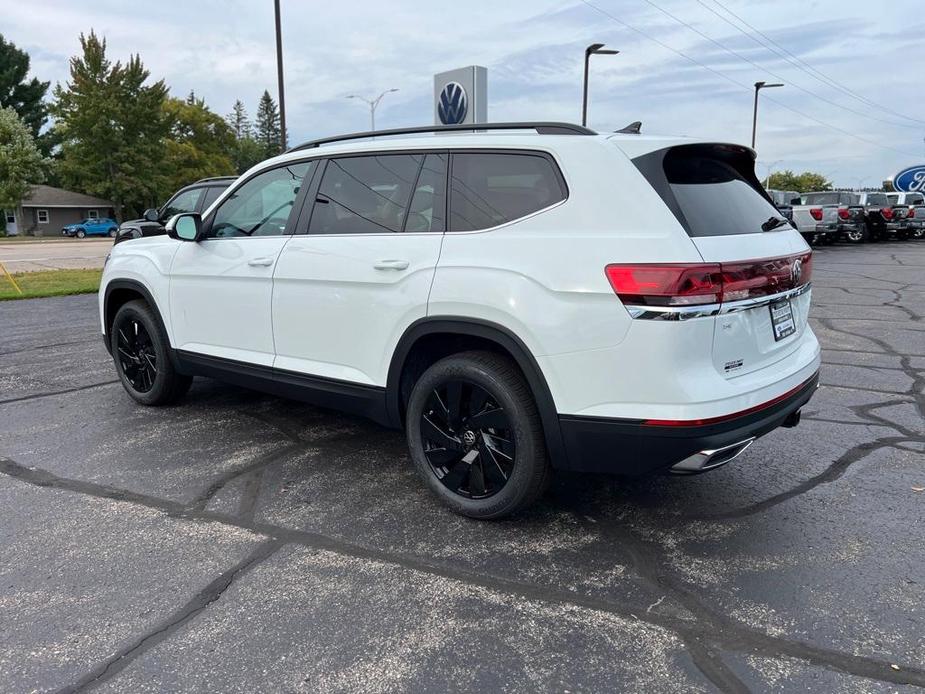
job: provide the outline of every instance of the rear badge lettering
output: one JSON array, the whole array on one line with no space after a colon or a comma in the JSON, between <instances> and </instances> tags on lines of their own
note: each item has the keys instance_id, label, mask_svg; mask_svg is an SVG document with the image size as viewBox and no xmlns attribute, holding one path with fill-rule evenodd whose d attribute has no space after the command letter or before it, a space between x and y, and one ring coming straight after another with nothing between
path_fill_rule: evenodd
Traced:
<instances>
[{"instance_id":1,"label":"rear badge lettering","mask_svg":"<svg viewBox=\"0 0 925 694\"><path fill-rule=\"evenodd\" d=\"M743 359L738 359L732 361L726 362L724 366L724 371L727 372L733 371L739 369L743 366Z\"/></svg>"}]
</instances>

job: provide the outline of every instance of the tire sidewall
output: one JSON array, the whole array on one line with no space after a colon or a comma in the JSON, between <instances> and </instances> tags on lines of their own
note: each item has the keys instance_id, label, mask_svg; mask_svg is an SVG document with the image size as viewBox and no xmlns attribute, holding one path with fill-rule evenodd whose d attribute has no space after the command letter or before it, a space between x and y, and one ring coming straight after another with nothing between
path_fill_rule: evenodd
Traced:
<instances>
[{"instance_id":1,"label":"tire sidewall","mask_svg":"<svg viewBox=\"0 0 925 694\"><path fill-rule=\"evenodd\" d=\"M432 491L446 504L457 512L470 517L489 518L505 515L518 507L530 488L530 481L535 473L534 465L546 463L537 459L542 453L536 450L534 433L531 429L531 403L524 403L510 391L509 385L489 368L474 360L458 357L450 357L434 364L416 383L408 403L406 418L406 436L413 463ZM421 436L420 419L431 391L446 380L463 380L483 388L501 405L511 422L516 450L513 472L501 491L485 499L470 499L451 492L436 476L424 454Z\"/></svg>"},{"instance_id":2,"label":"tire sidewall","mask_svg":"<svg viewBox=\"0 0 925 694\"><path fill-rule=\"evenodd\" d=\"M132 301L120 307L113 321L110 337L110 343L115 369L127 393L139 403L147 405L162 401L170 386L172 374L166 343L159 326L149 310L138 302ZM135 390L123 370L118 354L118 330L120 325L131 318L141 323L150 337L155 350L157 361L157 371L153 387L149 391L141 393Z\"/></svg>"},{"instance_id":3,"label":"tire sidewall","mask_svg":"<svg viewBox=\"0 0 925 694\"><path fill-rule=\"evenodd\" d=\"M76 232L76 237L81 239L85 237L86 235L85 231L81 229Z\"/></svg>"}]
</instances>

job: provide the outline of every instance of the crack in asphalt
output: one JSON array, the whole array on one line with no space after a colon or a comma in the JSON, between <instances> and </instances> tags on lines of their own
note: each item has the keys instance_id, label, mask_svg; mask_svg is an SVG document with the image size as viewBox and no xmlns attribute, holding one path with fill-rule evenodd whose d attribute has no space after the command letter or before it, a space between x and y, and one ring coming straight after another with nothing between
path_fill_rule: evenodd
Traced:
<instances>
[{"instance_id":1,"label":"crack in asphalt","mask_svg":"<svg viewBox=\"0 0 925 694\"><path fill-rule=\"evenodd\" d=\"M261 543L244 559L218 576L164 621L92 669L75 683L59 689L57 694L75 694L91 690L116 676L131 663L170 637L220 598L236 580L275 554L285 543L275 539L270 539Z\"/></svg>"},{"instance_id":2,"label":"crack in asphalt","mask_svg":"<svg viewBox=\"0 0 925 694\"><path fill-rule=\"evenodd\" d=\"M121 382L117 379L87 385L54 391L34 394L2 400L0 400L0 405L27 401L71 393L72 393L114 384Z\"/></svg>"},{"instance_id":3,"label":"crack in asphalt","mask_svg":"<svg viewBox=\"0 0 925 694\"><path fill-rule=\"evenodd\" d=\"M58 347L69 346L84 344L88 344L93 342L97 342L99 338L94 339L86 339L73 341L34 345L30 347L8 351L0 352L0 356L5 356L28 352L33 352L38 350L47 349Z\"/></svg>"},{"instance_id":4,"label":"crack in asphalt","mask_svg":"<svg viewBox=\"0 0 925 694\"><path fill-rule=\"evenodd\" d=\"M62 477L43 469L26 467L8 458L0 457L0 473L24 483L83 494L94 497L136 504L158 510L172 517L221 523L271 538L266 544L295 544L317 550L324 550L355 559L379 562L448 579L525 599L604 612L626 619L634 619L675 633L684 643L703 644L744 653L765 655L774 658L789 656L818 666L869 679L925 687L925 670L911 665L896 670L894 664L866 656L856 655L755 631L724 617L720 618L699 603L693 593L663 576L639 547L646 545L633 536L627 543L636 546L637 560L663 591L679 596L694 608L695 622L653 612L649 614L609 600L566 590L519 581L458 567L449 562L429 561L416 556L392 553L311 531L294 529L260 521L246 521L240 517L225 513L191 509L187 504L101 484ZM701 651L694 654L706 675L723 691L737 691L737 678L727 676L717 657ZM187 621L203 610L206 605L188 616ZM169 626L157 633L172 634Z\"/></svg>"}]
</instances>

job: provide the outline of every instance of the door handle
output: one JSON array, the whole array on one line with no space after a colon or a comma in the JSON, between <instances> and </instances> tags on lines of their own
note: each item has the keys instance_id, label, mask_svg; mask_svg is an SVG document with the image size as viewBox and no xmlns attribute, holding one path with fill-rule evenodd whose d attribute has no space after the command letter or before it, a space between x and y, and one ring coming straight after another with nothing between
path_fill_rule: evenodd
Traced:
<instances>
[{"instance_id":1,"label":"door handle","mask_svg":"<svg viewBox=\"0 0 925 694\"><path fill-rule=\"evenodd\" d=\"M264 266L262 267L270 266L274 263L274 259L267 257L258 257L260 258L255 258L248 261L248 265L253 267Z\"/></svg>"},{"instance_id":2,"label":"door handle","mask_svg":"<svg viewBox=\"0 0 925 694\"><path fill-rule=\"evenodd\" d=\"M405 260L379 260L374 264L374 268L378 270L406 270L409 266L409 261Z\"/></svg>"}]
</instances>

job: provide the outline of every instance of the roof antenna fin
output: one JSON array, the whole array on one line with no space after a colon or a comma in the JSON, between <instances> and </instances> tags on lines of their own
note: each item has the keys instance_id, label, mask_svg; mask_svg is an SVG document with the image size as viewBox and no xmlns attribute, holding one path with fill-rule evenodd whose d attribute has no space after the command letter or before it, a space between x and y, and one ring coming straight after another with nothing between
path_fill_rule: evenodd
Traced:
<instances>
[{"instance_id":1,"label":"roof antenna fin","mask_svg":"<svg viewBox=\"0 0 925 694\"><path fill-rule=\"evenodd\" d=\"M627 134L641 134L642 121L635 121L621 129L615 131L616 133Z\"/></svg>"}]
</instances>

